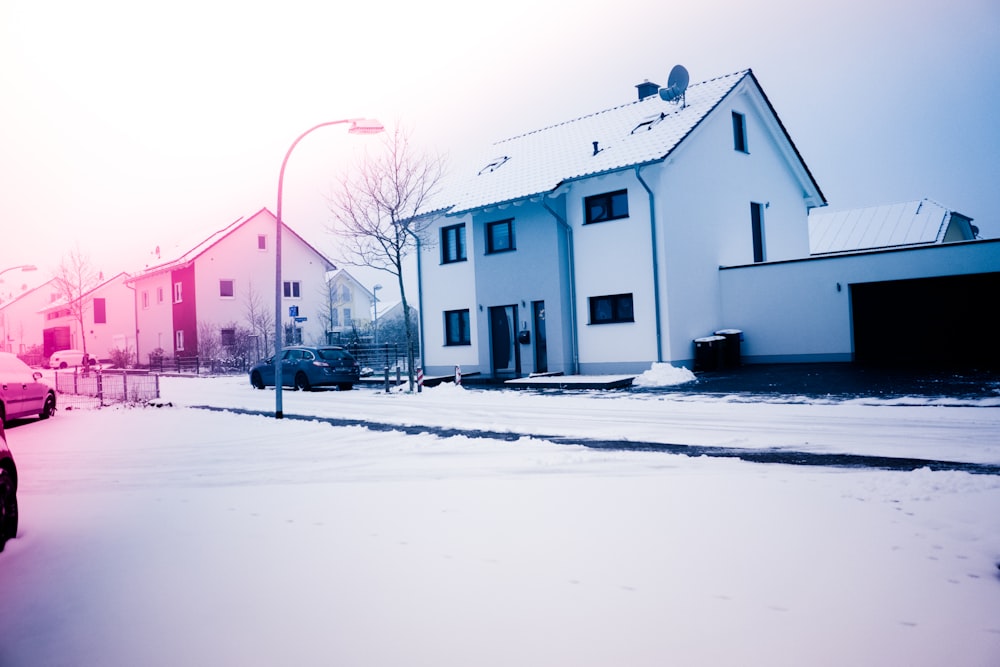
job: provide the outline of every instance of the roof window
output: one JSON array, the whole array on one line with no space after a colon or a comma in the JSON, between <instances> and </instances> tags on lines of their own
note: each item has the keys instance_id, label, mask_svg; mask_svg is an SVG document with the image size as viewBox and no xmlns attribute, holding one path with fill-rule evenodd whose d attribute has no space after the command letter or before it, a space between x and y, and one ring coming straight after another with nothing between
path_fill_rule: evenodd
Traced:
<instances>
[{"instance_id":1,"label":"roof window","mask_svg":"<svg viewBox=\"0 0 1000 667\"><path fill-rule=\"evenodd\" d=\"M494 159L479 171L477 175L481 175L484 173L493 172L507 162L511 158L508 156L501 156Z\"/></svg>"},{"instance_id":2,"label":"roof window","mask_svg":"<svg viewBox=\"0 0 1000 667\"><path fill-rule=\"evenodd\" d=\"M646 129L646 131L653 129L652 128L666 117L664 113L654 115L644 118L631 132L630 134L635 134Z\"/></svg>"}]
</instances>

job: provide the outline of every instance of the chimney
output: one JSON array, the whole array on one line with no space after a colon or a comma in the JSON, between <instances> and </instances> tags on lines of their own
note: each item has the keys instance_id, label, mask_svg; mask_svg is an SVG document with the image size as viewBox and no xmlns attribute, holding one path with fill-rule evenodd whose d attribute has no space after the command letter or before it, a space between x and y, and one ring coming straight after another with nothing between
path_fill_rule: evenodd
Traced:
<instances>
[{"instance_id":1,"label":"chimney","mask_svg":"<svg viewBox=\"0 0 1000 667\"><path fill-rule=\"evenodd\" d=\"M636 85L638 92L638 97L639 101L658 94L659 88L659 84L651 83L647 78L644 82Z\"/></svg>"}]
</instances>

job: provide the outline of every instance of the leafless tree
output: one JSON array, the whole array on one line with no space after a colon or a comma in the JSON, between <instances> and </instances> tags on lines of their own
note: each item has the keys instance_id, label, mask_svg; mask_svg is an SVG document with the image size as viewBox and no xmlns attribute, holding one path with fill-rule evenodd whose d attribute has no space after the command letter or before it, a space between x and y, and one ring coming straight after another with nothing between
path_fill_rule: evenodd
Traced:
<instances>
[{"instance_id":1,"label":"leafless tree","mask_svg":"<svg viewBox=\"0 0 1000 667\"><path fill-rule=\"evenodd\" d=\"M249 326L249 336L257 336L261 342L260 350L269 350L269 335L274 329L274 312L267 307L260 293L256 291L251 282L248 286L244 302L246 321Z\"/></svg>"},{"instance_id":2,"label":"leafless tree","mask_svg":"<svg viewBox=\"0 0 1000 667\"><path fill-rule=\"evenodd\" d=\"M406 335L409 385L412 392L414 384L414 366L413 351L414 325L408 305L403 277L404 260L423 242L426 229L433 219L429 214L431 202L438 191L445 172L445 158L441 155L422 152L415 147L409 132L397 126L395 130L387 134L378 153L365 155L353 168L340 175L329 205L335 221L330 230L339 237L342 261L347 264L370 267L384 271L396 277L401 296Z\"/></svg>"},{"instance_id":3,"label":"leafless tree","mask_svg":"<svg viewBox=\"0 0 1000 667\"><path fill-rule=\"evenodd\" d=\"M87 353L84 317L93 299L85 296L97 285L100 279L100 274L93 266L88 256L77 246L62 259L54 276L56 291L65 302L67 309L78 324L81 337L82 352Z\"/></svg>"}]
</instances>

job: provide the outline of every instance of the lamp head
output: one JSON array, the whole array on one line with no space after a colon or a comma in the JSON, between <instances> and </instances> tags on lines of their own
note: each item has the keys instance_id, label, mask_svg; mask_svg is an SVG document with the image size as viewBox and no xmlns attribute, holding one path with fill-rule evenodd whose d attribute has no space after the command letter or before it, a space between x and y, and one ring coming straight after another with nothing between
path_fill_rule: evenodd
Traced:
<instances>
[{"instance_id":1,"label":"lamp head","mask_svg":"<svg viewBox=\"0 0 1000 667\"><path fill-rule=\"evenodd\" d=\"M384 131L384 126L378 120L372 119L357 119L357 120L352 121L351 127L347 130L351 134L360 134L364 135L377 134Z\"/></svg>"}]
</instances>

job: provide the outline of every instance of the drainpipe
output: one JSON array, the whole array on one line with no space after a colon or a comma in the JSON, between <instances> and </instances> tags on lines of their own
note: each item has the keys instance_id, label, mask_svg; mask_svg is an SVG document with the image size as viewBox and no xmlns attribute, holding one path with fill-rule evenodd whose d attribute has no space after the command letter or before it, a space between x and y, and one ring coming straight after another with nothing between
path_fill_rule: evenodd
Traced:
<instances>
[{"instance_id":1,"label":"drainpipe","mask_svg":"<svg viewBox=\"0 0 1000 667\"><path fill-rule=\"evenodd\" d=\"M558 214L543 200L542 205L558 222L564 229L567 243L568 277L570 297L571 339L572 366L571 373L575 375L579 373L579 358L577 328L577 311L575 281L575 264L573 246L572 228L567 221Z\"/></svg>"},{"instance_id":2,"label":"drainpipe","mask_svg":"<svg viewBox=\"0 0 1000 667\"><path fill-rule=\"evenodd\" d=\"M419 234L412 234L416 242L416 256L418 284L418 331L420 355L420 368L426 368L425 356L426 342L424 334L424 311L422 281L422 267L421 260L422 248L421 239Z\"/></svg>"},{"instance_id":3,"label":"drainpipe","mask_svg":"<svg viewBox=\"0 0 1000 667\"><path fill-rule=\"evenodd\" d=\"M657 362L663 362L660 292L659 272L654 193L643 179L640 172L640 167L636 165L635 170L636 178L648 194L652 256L653 282Z\"/></svg>"}]
</instances>

